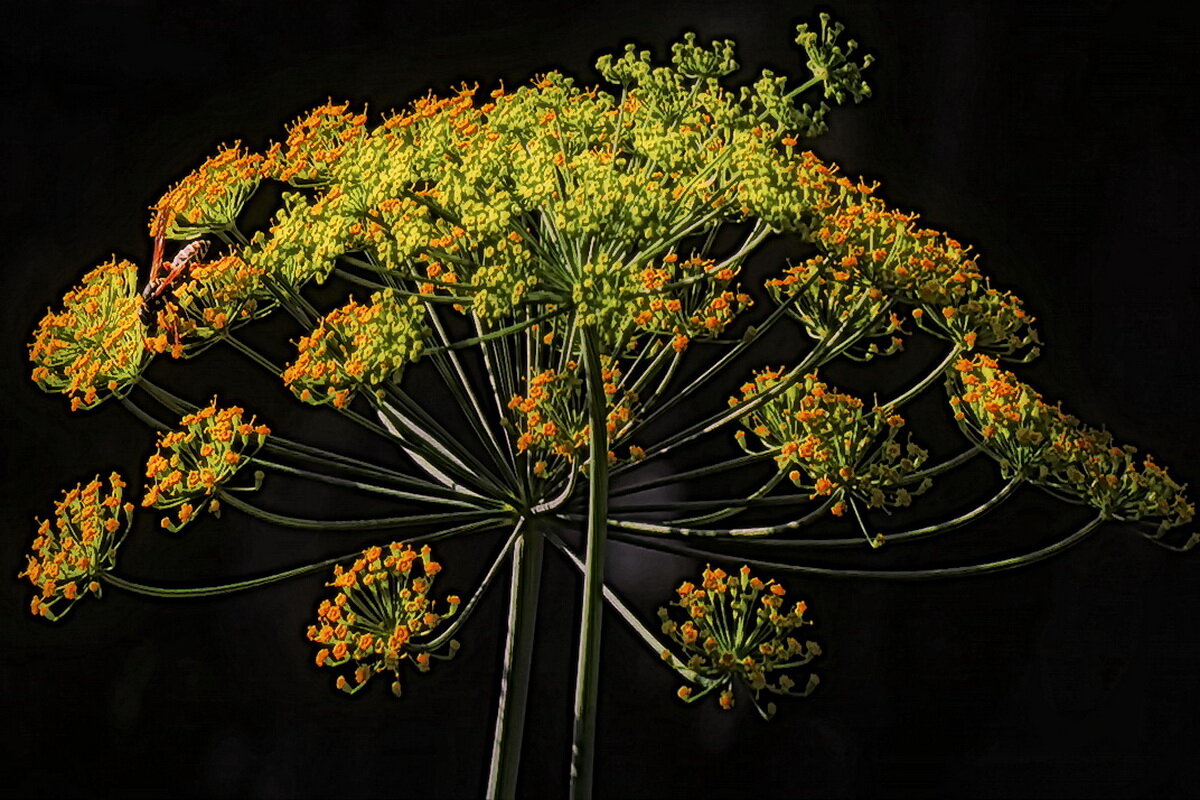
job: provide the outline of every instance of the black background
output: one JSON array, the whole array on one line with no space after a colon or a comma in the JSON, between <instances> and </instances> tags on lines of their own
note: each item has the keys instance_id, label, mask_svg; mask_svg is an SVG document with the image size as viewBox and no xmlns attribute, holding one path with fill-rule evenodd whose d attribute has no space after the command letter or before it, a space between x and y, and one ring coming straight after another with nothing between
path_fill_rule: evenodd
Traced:
<instances>
[{"instance_id":1,"label":"black background","mask_svg":"<svg viewBox=\"0 0 1200 800\"><path fill-rule=\"evenodd\" d=\"M39 316L88 268L114 252L146 263L145 207L224 140L260 146L298 113L332 95L386 109L465 79L514 84L554 66L591 83L595 55L632 39L662 53L683 28L737 40L746 77L764 65L801 72L790 31L809 9L776 3L644 2L580 6L472 2L254 6L124 2L38 5L8 27L4 57L3 370L6 534L0 560L0 688L6 713L4 795L228 796L478 796L484 788L502 631L499 592L467 629L459 658L407 681L404 699L393 701L382 684L350 700L335 692L302 636L322 589L317 576L242 597L168 604L112 592L52 626L27 615L29 584L16 581L34 525L63 487L114 468L136 477L153 437L117 406L78 415L28 382L24 347ZM911 4L854 2L832 9L879 62L870 70L875 97L838 113L815 149L851 173L882 180L886 197L978 247L986 270L1024 298L1040 320L1046 352L1020 374L1079 415L1154 453L1181 481L1200 482L1197 258L1196 27L1146 3ZM675 701L673 677L613 619L605 630L597 789L602 796L886 795L1193 796L1200 779L1197 763L1200 570L1195 557L1165 553L1117 526L1108 526L1067 555L1014 573L928 585L822 580L788 581L809 601L824 648L821 689L808 701L783 702L774 722ZM126 575L184 582L250 574L356 547L262 528L232 514L173 539L144 524L121 556ZM577 588L571 571L549 553L521 792L553 796L565 788ZM240 372L234 357L215 353L173 384L198 401L214 392L256 408L279 405L271 425L312 442L336 436ZM610 576L647 615L693 567L684 559L638 557L615 545ZM1046 542L1080 520L1077 512L1035 499L994 519L986 533ZM465 594L494 542L483 537L446 546L443 588ZM320 508L326 495L310 492L302 499ZM1011 553L993 539L980 552Z\"/></svg>"}]
</instances>

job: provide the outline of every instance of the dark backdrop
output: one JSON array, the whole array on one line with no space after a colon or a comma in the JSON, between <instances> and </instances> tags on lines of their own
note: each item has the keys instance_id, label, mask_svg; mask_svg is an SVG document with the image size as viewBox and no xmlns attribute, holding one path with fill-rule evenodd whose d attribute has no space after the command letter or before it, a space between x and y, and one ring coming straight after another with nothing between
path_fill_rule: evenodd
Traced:
<instances>
[{"instance_id":1,"label":"dark backdrop","mask_svg":"<svg viewBox=\"0 0 1200 800\"><path fill-rule=\"evenodd\" d=\"M801 71L790 30L809 8L762 2L611 2L593 6L460 2L327 5L129 2L33 4L9 26L4 50L3 381L5 543L0 548L0 681L6 720L2 793L26 796L478 796L484 787L502 631L499 592L466 630L460 658L410 680L399 702L381 684L351 700L334 691L302 636L322 588L319 576L241 597L169 604L113 593L81 604L57 626L28 617L28 584L16 581L34 524L65 485L114 468L136 477L152 437L117 406L75 415L28 382L24 346L37 319L84 270L114 252L146 262L145 207L223 140L260 146L297 113L332 95L385 109L465 79L522 81L535 71L558 66L588 82L596 54L631 39L662 52L683 28L738 40L743 65ZM1200 481L1197 341L1196 28L1150 3L927 4L846 2L833 9L880 62L870 70L875 98L837 114L815 149L850 172L882 180L887 198L976 245L990 274L1022 295L1040 319L1046 351L1021 374L1079 415L1156 454L1181 480ZM612 619L605 630L597 788L603 796L899 795L1193 796L1200 781L1197 764L1200 567L1109 525L1075 551L1025 570L967 581L911 585L825 580L787 582L809 600L824 649L821 690L808 701L783 702L774 722L675 701L675 680ZM144 525L121 557L125 573L178 582L252 573L343 549L317 537L268 531L232 515L171 539ZM550 555L521 788L528 796L556 795L565 785L577 583L560 560ZM234 357L216 354L190 373L189 396L200 401L220 387L229 399L276 410L271 424L314 441L342 438L241 373ZM695 565L675 558L638 558L615 546L611 577L647 615ZM987 534L1045 543L1078 521L1078 513L1034 499L992 520ZM445 588L466 592L492 542L469 539L445 548ZM1006 554L1005 540L978 540L973 554Z\"/></svg>"}]
</instances>

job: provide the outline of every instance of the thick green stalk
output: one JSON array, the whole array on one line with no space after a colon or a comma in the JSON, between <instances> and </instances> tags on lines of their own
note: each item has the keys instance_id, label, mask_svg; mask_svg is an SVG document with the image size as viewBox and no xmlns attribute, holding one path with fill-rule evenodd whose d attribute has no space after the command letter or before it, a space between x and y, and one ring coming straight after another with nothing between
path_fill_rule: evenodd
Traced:
<instances>
[{"instance_id":1,"label":"thick green stalk","mask_svg":"<svg viewBox=\"0 0 1200 800\"><path fill-rule=\"evenodd\" d=\"M589 408L589 502L583 591L574 710L575 715L571 762L570 796L575 800L585 800L591 796L593 771L595 729L598 693L604 570L608 507L608 447L606 397L603 388L597 331L589 328L583 331L583 356L586 372Z\"/></svg>"},{"instance_id":2,"label":"thick green stalk","mask_svg":"<svg viewBox=\"0 0 1200 800\"><path fill-rule=\"evenodd\" d=\"M542 533L526 523L512 549L512 564L508 630L487 793L488 800L514 798L519 766L529 685L544 544Z\"/></svg>"}]
</instances>

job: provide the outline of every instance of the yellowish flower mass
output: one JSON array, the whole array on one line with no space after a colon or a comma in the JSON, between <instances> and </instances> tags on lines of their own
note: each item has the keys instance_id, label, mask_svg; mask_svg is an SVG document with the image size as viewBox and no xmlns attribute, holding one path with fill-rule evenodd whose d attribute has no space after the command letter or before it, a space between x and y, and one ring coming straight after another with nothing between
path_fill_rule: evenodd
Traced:
<instances>
[{"instance_id":1,"label":"yellowish flower mass","mask_svg":"<svg viewBox=\"0 0 1200 800\"><path fill-rule=\"evenodd\" d=\"M92 408L109 397L123 395L138 378L150 356L143 344L145 330L139 318L141 299L138 294L136 265L126 261L114 259L97 267L85 275L80 284L65 295L61 312L48 311L38 324L29 353L34 366L31 377L44 391L61 393L70 398L72 410Z\"/></svg>"},{"instance_id":2,"label":"yellowish flower mass","mask_svg":"<svg viewBox=\"0 0 1200 800\"><path fill-rule=\"evenodd\" d=\"M928 489L929 481L907 480L926 460L926 452L910 442L904 449L895 439L906 421L890 408L876 407L869 410L859 398L833 390L812 373L778 393L767 394L782 383L783 372L767 369L755 374L754 379L741 386L741 397L729 399L733 408L743 403L758 403L757 407L742 418L742 424L775 454L775 461L793 483L812 492L813 496L826 496L835 500L830 512L839 516L845 513L847 501L854 496L862 499L868 507L907 506L914 495ZM737 439L744 444L744 433Z\"/></svg>"}]
</instances>

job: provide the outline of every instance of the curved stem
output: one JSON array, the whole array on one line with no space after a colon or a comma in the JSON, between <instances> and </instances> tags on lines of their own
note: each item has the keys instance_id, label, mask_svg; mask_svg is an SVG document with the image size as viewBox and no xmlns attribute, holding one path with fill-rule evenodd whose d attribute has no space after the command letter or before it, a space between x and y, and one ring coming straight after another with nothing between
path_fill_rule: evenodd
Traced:
<instances>
[{"instance_id":1,"label":"curved stem","mask_svg":"<svg viewBox=\"0 0 1200 800\"><path fill-rule=\"evenodd\" d=\"M874 537L865 531L865 521L861 525L868 542L878 541L882 544L902 543L927 538L959 528L991 511L1008 499L1023 482L1021 478L1013 478L999 492L976 507L950 520L941 523L894 533L881 533ZM860 547L863 543L863 537L828 539L765 539L742 542L738 546L752 550L783 552L831 548L847 548Z\"/></svg>"},{"instance_id":2,"label":"curved stem","mask_svg":"<svg viewBox=\"0 0 1200 800\"><path fill-rule=\"evenodd\" d=\"M142 595L165 598L196 598L223 595L253 589L316 571L355 556L362 551L355 551L347 554L282 572L243 581L213 586L186 588L175 588L149 585L122 578L111 573L102 573L102 580L119 588Z\"/></svg>"},{"instance_id":3,"label":"curved stem","mask_svg":"<svg viewBox=\"0 0 1200 800\"><path fill-rule=\"evenodd\" d=\"M630 627L637 636L642 639L657 656L668 656L662 660L688 681L699 681L699 675L691 670L644 625L633 611L627 607L614 591L606 585L603 588L603 595L606 602ZM546 531L544 535L572 564L582 574L585 566L578 556L552 531Z\"/></svg>"},{"instance_id":4,"label":"curved stem","mask_svg":"<svg viewBox=\"0 0 1200 800\"><path fill-rule=\"evenodd\" d=\"M725 500L714 501L705 501L712 505L725 506L708 514L672 520L672 524L704 524L721 520L741 513L754 506L756 501L762 500L785 476L786 472L778 471L758 489L749 495L745 500L732 505L727 505Z\"/></svg>"},{"instance_id":5,"label":"curved stem","mask_svg":"<svg viewBox=\"0 0 1200 800\"><path fill-rule=\"evenodd\" d=\"M414 649L430 651L436 650L448 642L469 618L497 573L501 565L518 539L523 525L523 520L519 520L512 533L500 549L480 584L470 599L448 626L433 639L427 642L414 646Z\"/></svg>"},{"instance_id":6,"label":"curved stem","mask_svg":"<svg viewBox=\"0 0 1200 800\"><path fill-rule=\"evenodd\" d=\"M681 482L718 473L764 461L775 456L779 449L775 449L738 457L714 464L649 480L627 485L614 490L610 493L610 497L615 497L638 493L663 486ZM620 466L611 471L615 475L623 470Z\"/></svg>"},{"instance_id":7,"label":"curved stem","mask_svg":"<svg viewBox=\"0 0 1200 800\"><path fill-rule=\"evenodd\" d=\"M923 480L949 471L972 459L983 452L981 448L973 445L970 449L933 466L911 473L903 478L902 482L906 484Z\"/></svg>"},{"instance_id":8,"label":"curved stem","mask_svg":"<svg viewBox=\"0 0 1200 800\"><path fill-rule=\"evenodd\" d=\"M355 531L390 529L421 526L446 522L460 522L470 520L480 520L499 521L497 510L485 510L412 515L362 520L315 520L282 515L267 511L238 498L225 491L217 491L221 501L240 511L258 519L285 527L302 530Z\"/></svg>"},{"instance_id":9,"label":"curved stem","mask_svg":"<svg viewBox=\"0 0 1200 800\"><path fill-rule=\"evenodd\" d=\"M483 510L478 503L463 500L437 497L394 489L314 472L272 462L254 455L250 462L276 471L332 485L356 489L366 492L406 500L429 503L451 505L474 510Z\"/></svg>"},{"instance_id":10,"label":"curved stem","mask_svg":"<svg viewBox=\"0 0 1200 800\"><path fill-rule=\"evenodd\" d=\"M922 392L938 378L962 352L958 346L953 346L944 359L929 373L917 383L891 401L880 405L886 408L897 408L906 403Z\"/></svg>"},{"instance_id":11,"label":"curved stem","mask_svg":"<svg viewBox=\"0 0 1200 800\"><path fill-rule=\"evenodd\" d=\"M608 519L608 526L615 530L632 531L643 533L670 534L706 538L730 538L763 537L798 529L812 523L822 516L828 507L834 502L830 497L819 508L796 520L772 526L753 527L730 529L708 529ZM564 519L578 519L578 515L559 515Z\"/></svg>"},{"instance_id":12,"label":"curved stem","mask_svg":"<svg viewBox=\"0 0 1200 800\"><path fill-rule=\"evenodd\" d=\"M1049 546L1027 554L975 565L917 570L869 570L804 566L743 557L705 550L669 540L616 532L611 533L613 539L639 545L651 549L704 559L717 559L744 564L758 568L790 573L843 578L870 578L890 580L914 580L952 578L1007 570L1044 560L1081 542L1104 521L1101 516L1097 516L1069 536Z\"/></svg>"}]
</instances>

